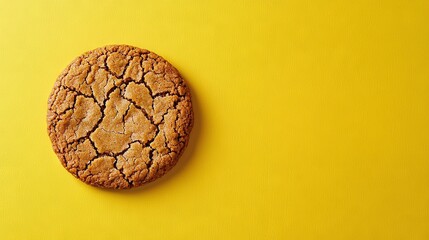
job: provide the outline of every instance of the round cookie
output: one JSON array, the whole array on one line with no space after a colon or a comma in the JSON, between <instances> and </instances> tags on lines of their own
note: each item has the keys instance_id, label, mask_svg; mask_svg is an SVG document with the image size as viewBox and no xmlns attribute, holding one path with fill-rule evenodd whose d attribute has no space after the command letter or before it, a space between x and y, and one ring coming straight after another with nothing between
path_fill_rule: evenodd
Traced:
<instances>
[{"instance_id":1,"label":"round cookie","mask_svg":"<svg viewBox=\"0 0 429 240\"><path fill-rule=\"evenodd\" d=\"M139 186L152 181L162 176L175 165L187 145L193 122L193 116L190 92L178 71L169 63L161 57L147 50L125 45L112 45L90 51L76 58L59 76L49 97L47 114L48 132L54 150L64 167L77 178L91 185L106 188L124 189Z\"/></svg>"}]
</instances>

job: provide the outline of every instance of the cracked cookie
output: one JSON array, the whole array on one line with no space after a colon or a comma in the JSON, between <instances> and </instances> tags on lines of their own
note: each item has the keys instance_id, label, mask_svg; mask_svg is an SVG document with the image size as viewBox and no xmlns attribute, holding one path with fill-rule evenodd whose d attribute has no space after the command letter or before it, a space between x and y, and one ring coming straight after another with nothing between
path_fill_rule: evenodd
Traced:
<instances>
[{"instance_id":1,"label":"cracked cookie","mask_svg":"<svg viewBox=\"0 0 429 240\"><path fill-rule=\"evenodd\" d=\"M121 189L136 187L152 181L162 176L175 165L186 147L193 122L193 116L190 92L178 71L169 63L161 57L147 50L125 45L112 45L90 51L76 58L59 76L49 97L47 114L48 132L54 150L64 167L73 175L88 184L99 187Z\"/></svg>"}]
</instances>

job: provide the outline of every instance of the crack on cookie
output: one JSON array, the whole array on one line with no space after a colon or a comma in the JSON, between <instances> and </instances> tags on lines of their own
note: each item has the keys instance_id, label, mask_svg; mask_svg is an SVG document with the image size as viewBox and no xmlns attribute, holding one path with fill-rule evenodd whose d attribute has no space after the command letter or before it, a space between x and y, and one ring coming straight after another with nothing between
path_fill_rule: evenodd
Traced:
<instances>
[{"instance_id":1,"label":"crack on cookie","mask_svg":"<svg viewBox=\"0 0 429 240\"><path fill-rule=\"evenodd\" d=\"M73 98L72 105L68 107L61 112L57 113L53 112L58 116L60 116L65 114L66 113L68 112L66 111L72 110L72 112L75 106L76 102L77 99L75 99L79 96L81 96L86 97L83 95L79 95L77 94L73 96ZM64 89L64 91L68 91L66 90ZM71 90L70 92L72 92Z\"/></svg>"},{"instance_id":2,"label":"crack on cookie","mask_svg":"<svg viewBox=\"0 0 429 240\"><path fill-rule=\"evenodd\" d=\"M128 101L129 103L130 101L130 105L134 106L136 109L140 110L143 114L151 123L151 124L156 125L153 120L153 116L149 115L146 111L145 109L140 106L134 101L131 99L127 98L124 96L122 96L122 98Z\"/></svg>"},{"instance_id":3,"label":"crack on cookie","mask_svg":"<svg viewBox=\"0 0 429 240\"><path fill-rule=\"evenodd\" d=\"M154 100L159 97L174 96L178 96L178 95L170 93L169 91L164 91L157 93L152 96Z\"/></svg>"},{"instance_id":4,"label":"crack on cookie","mask_svg":"<svg viewBox=\"0 0 429 240\"><path fill-rule=\"evenodd\" d=\"M106 52L106 58L104 60L104 65L103 67L99 67L104 70L109 74L117 78L118 78L120 77L116 76L116 73L112 72L109 68L107 62L107 60L109 56L109 52Z\"/></svg>"},{"instance_id":5,"label":"crack on cookie","mask_svg":"<svg viewBox=\"0 0 429 240\"><path fill-rule=\"evenodd\" d=\"M134 185L132 180L129 180L123 172L123 170L122 170L123 168L119 169L117 166L117 161L118 161L117 157L114 157L115 160L113 164L114 169L118 170L118 171L124 180L128 183L129 187L133 186Z\"/></svg>"},{"instance_id":6,"label":"crack on cookie","mask_svg":"<svg viewBox=\"0 0 429 240\"><path fill-rule=\"evenodd\" d=\"M93 95L88 95L78 90L73 87L64 85L62 85L60 86L67 90L75 93L79 96L85 96L83 97L94 99L95 103L96 101L96 100Z\"/></svg>"},{"instance_id":7,"label":"crack on cookie","mask_svg":"<svg viewBox=\"0 0 429 240\"><path fill-rule=\"evenodd\" d=\"M94 141L90 138L88 138L89 141L94 150L95 150L97 156L98 155L100 154L100 153L98 149L95 145Z\"/></svg>"},{"instance_id":8,"label":"crack on cookie","mask_svg":"<svg viewBox=\"0 0 429 240\"><path fill-rule=\"evenodd\" d=\"M152 150L149 151L149 160L147 164L146 163L146 168L148 171L145 177L142 182L145 183L148 181L148 177L149 177L152 171L152 166L154 161L153 152L156 150L150 146L148 147Z\"/></svg>"},{"instance_id":9,"label":"crack on cookie","mask_svg":"<svg viewBox=\"0 0 429 240\"><path fill-rule=\"evenodd\" d=\"M123 130L124 134L126 132L125 125L125 118L128 114L128 113L131 108L131 105L133 104L129 104L126 110L122 116L122 122Z\"/></svg>"},{"instance_id":10,"label":"crack on cookie","mask_svg":"<svg viewBox=\"0 0 429 240\"><path fill-rule=\"evenodd\" d=\"M142 76L142 77L139 82L141 82L148 90L151 97L153 98L154 95L151 88L150 88L145 80L145 76L150 72L145 72L147 73L143 73ZM152 107L153 109L153 105L152 103Z\"/></svg>"},{"instance_id":11,"label":"crack on cookie","mask_svg":"<svg viewBox=\"0 0 429 240\"><path fill-rule=\"evenodd\" d=\"M163 136L164 140L164 146L168 151L169 153L174 152L176 152L170 148L168 144L167 138L165 134L165 131L162 131Z\"/></svg>"}]
</instances>

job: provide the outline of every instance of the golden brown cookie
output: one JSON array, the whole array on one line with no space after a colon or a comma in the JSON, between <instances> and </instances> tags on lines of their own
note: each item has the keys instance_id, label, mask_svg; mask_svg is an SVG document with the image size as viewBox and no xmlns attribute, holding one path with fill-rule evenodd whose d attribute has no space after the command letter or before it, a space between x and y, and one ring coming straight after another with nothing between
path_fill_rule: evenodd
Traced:
<instances>
[{"instance_id":1,"label":"golden brown cookie","mask_svg":"<svg viewBox=\"0 0 429 240\"><path fill-rule=\"evenodd\" d=\"M190 92L178 71L169 63L161 57L149 51L125 45L112 45L90 51L78 57L60 74L49 97L47 119L48 131L54 150L64 167L75 176L86 183L100 187L122 189L134 187L150 182L162 176L175 165L187 144L193 121L193 116Z\"/></svg>"}]
</instances>

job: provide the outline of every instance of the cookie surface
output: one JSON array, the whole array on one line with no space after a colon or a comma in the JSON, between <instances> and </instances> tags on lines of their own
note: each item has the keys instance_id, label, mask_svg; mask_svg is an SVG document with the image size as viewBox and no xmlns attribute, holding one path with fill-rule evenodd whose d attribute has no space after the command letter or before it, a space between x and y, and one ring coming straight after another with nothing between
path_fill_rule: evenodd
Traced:
<instances>
[{"instance_id":1,"label":"cookie surface","mask_svg":"<svg viewBox=\"0 0 429 240\"><path fill-rule=\"evenodd\" d=\"M193 116L190 92L178 71L169 63L159 56L146 50L124 45L112 45L90 51L76 58L60 75L56 81L48 101L48 111L47 115L48 131L54 150L64 167L75 176L88 184L100 187L121 189L139 186L152 181L162 176L175 165L187 144L193 121Z\"/></svg>"}]
</instances>

